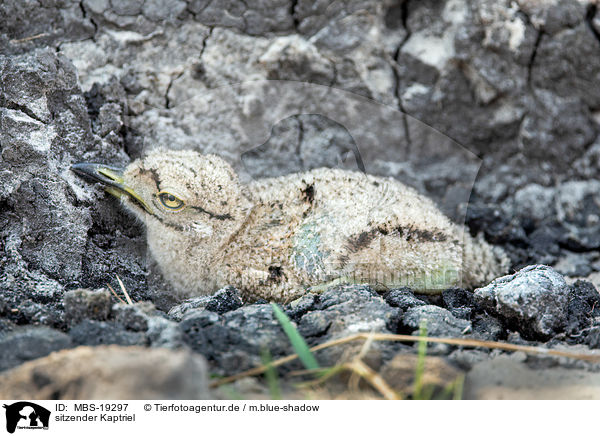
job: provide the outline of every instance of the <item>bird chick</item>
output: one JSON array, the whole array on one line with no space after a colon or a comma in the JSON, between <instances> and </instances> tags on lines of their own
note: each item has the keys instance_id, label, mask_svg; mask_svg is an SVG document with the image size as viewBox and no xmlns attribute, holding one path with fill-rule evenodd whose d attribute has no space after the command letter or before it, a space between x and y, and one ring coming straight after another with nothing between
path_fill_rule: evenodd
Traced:
<instances>
[{"instance_id":1,"label":"bird chick","mask_svg":"<svg viewBox=\"0 0 600 436\"><path fill-rule=\"evenodd\" d=\"M368 284L378 290L407 286L420 293L438 293L451 286L473 287L484 284L507 271L508 261L503 252L479 238L473 238L443 215L431 200L392 178L377 177L359 172L325 168L242 184L230 165L216 155L203 155L193 151L159 150L133 162L124 170L100 164L74 164L73 170L103 183L107 191L119 198L126 209L134 213L146 226L149 249L163 275L182 296L207 295L226 285L236 286L248 300L265 299L282 302L293 300L309 291L319 291L333 284Z\"/></svg>"}]
</instances>

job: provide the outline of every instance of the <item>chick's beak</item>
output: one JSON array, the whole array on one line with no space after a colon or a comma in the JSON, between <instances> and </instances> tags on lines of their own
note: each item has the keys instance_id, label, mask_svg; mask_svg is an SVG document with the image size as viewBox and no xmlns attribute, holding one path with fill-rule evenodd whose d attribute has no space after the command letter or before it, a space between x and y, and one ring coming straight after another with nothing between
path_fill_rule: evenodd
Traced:
<instances>
[{"instance_id":1,"label":"chick's beak","mask_svg":"<svg viewBox=\"0 0 600 436\"><path fill-rule=\"evenodd\" d=\"M131 188L124 183L123 173L123 169L102 164L90 163L76 163L71 166L71 170L77 174L103 184L106 191L116 197L121 198L124 196L128 196L143 208L147 213L152 213L145 201Z\"/></svg>"}]
</instances>

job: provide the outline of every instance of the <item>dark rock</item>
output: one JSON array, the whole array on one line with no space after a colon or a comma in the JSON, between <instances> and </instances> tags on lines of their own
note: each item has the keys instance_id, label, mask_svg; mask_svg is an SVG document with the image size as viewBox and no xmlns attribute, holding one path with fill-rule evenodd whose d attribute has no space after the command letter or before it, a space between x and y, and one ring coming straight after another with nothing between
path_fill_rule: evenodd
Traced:
<instances>
[{"instance_id":1,"label":"dark rock","mask_svg":"<svg viewBox=\"0 0 600 436\"><path fill-rule=\"evenodd\" d=\"M473 296L473 293L464 289L458 288L450 288L442 292L442 296L444 305L455 317L469 320L475 308Z\"/></svg>"},{"instance_id":2,"label":"dark rock","mask_svg":"<svg viewBox=\"0 0 600 436\"><path fill-rule=\"evenodd\" d=\"M80 345L107 345L112 344L125 346L134 345L147 345L148 339L145 334L136 332L127 331L120 325L113 322L85 320L71 327L68 333L75 344Z\"/></svg>"},{"instance_id":3,"label":"dark rock","mask_svg":"<svg viewBox=\"0 0 600 436\"><path fill-rule=\"evenodd\" d=\"M419 306L423 306L427 304L426 302L418 298L413 292L410 288L401 288L397 289L393 289L387 292L384 296L385 301L392 307L397 307L404 311L412 307Z\"/></svg>"},{"instance_id":4,"label":"dark rock","mask_svg":"<svg viewBox=\"0 0 600 436\"><path fill-rule=\"evenodd\" d=\"M205 307L208 310L221 314L238 309L244 304L238 290L231 286L229 286L219 290L213 295L211 297Z\"/></svg>"},{"instance_id":5,"label":"dark rock","mask_svg":"<svg viewBox=\"0 0 600 436\"><path fill-rule=\"evenodd\" d=\"M508 243L519 246L526 246L528 241L526 233L518 221L509 216L504 215L500 209L488 205L480 204L470 204L467 211L466 221L470 228L472 233L476 234L480 232L484 232L486 239L491 243L503 245Z\"/></svg>"},{"instance_id":6,"label":"dark rock","mask_svg":"<svg viewBox=\"0 0 600 436\"><path fill-rule=\"evenodd\" d=\"M270 305L259 305L253 304L222 315L203 309L193 309L186 314L179 326L182 333L184 342L194 350L208 359L215 367L216 371L228 374L235 373L261 364L261 354L264 350L268 350L273 358L293 353L290 343L281 326L274 316Z\"/></svg>"},{"instance_id":7,"label":"dark rock","mask_svg":"<svg viewBox=\"0 0 600 436\"><path fill-rule=\"evenodd\" d=\"M506 329L498 319L486 314L479 314L475 316L471 320L473 328L472 336L477 339L492 341L496 341L504 339L506 336Z\"/></svg>"},{"instance_id":8,"label":"dark rock","mask_svg":"<svg viewBox=\"0 0 600 436\"><path fill-rule=\"evenodd\" d=\"M71 348L73 344L70 338L65 334L56 330L45 327L21 327L3 335L0 334L0 349L3 350L0 354L0 371L17 366L26 361L45 356L52 352L67 348Z\"/></svg>"},{"instance_id":9,"label":"dark rock","mask_svg":"<svg viewBox=\"0 0 600 436\"><path fill-rule=\"evenodd\" d=\"M302 316L302 319L298 327L298 331L303 337L312 339L321 337L327 334L332 322L331 317L321 311L313 311Z\"/></svg>"},{"instance_id":10,"label":"dark rock","mask_svg":"<svg viewBox=\"0 0 600 436\"><path fill-rule=\"evenodd\" d=\"M73 325L78 323L85 319L97 320L102 321L107 320L110 314L111 308L111 294L106 290L93 291L85 289L78 289L66 292L63 298L65 310L65 322L69 325Z\"/></svg>"},{"instance_id":11,"label":"dark rock","mask_svg":"<svg viewBox=\"0 0 600 436\"><path fill-rule=\"evenodd\" d=\"M140 228L132 217L128 217L116 208L114 203L78 179L68 169L73 162L87 160L125 163L128 159L122 151L110 146L92 133L86 106L77 82L77 74L70 61L51 50L37 50L18 56L0 56L0 74L3 78L2 94L0 98L0 128L3 139L0 163L0 243L3 248L0 260L0 300L7 316L20 324L37 322L62 328L62 299L65 288L89 287L98 288L114 281L115 272L122 278L132 297L139 298L146 277L143 269L145 245Z\"/></svg>"},{"instance_id":12,"label":"dark rock","mask_svg":"<svg viewBox=\"0 0 600 436\"><path fill-rule=\"evenodd\" d=\"M542 265L534 265L525 268L512 275L497 279L487 286L475 290L474 294L476 303L499 316L507 322L510 327L517 330L527 337L536 338L546 338L563 331L567 323L567 307L570 289L563 277L550 267Z\"/></svg>"},{"instance_id":13,"label":"dark rock","mask_svg":"<svg viewBox=\"0 0 600 436\"><path fill-rule=\"evenodd\" d=\"M314 308L315 304L317 304L319 298L316 294L308 293L297 299L293 301L288 305L286 307L286 314L292 319L297 320L309 311Z\"/></svg>"},{"instance_id":14,"label":"dark rock","mask_svg":"<svg viewBox=\"0 0 600 436\"><path fill-rule=\"evenodd\" d=\"M600 295L593 284L578 279L571 287L569 295L567 310L568 321L565 330L566 334L580 338L582 333L589 329L593 323L597 323L596 319L600 319ZM588 336L593 333L587 333Z\"/></svg>"}]
</instances>

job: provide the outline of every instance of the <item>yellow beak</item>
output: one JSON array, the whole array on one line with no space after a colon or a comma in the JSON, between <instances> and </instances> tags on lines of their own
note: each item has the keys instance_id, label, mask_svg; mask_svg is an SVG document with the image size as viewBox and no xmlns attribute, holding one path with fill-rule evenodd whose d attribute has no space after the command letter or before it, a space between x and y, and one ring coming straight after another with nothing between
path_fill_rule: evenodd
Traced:
<instances>
[{"instance_id":1,"label":"yellow beak","mask_svg":"<svg viewBox=\"0 0 600 436\"><path fill-rule=\"evenodd\" d=\"M71 168L76 174L86 177L103 184L106 191L117 198L121 198L127 196L132 199L138 204L147 212L152 214L153 212L142 198L131 188L125 185L123 175L124 170L120 168L94 163L75 163Z\"/></svg>"}]
</instances>

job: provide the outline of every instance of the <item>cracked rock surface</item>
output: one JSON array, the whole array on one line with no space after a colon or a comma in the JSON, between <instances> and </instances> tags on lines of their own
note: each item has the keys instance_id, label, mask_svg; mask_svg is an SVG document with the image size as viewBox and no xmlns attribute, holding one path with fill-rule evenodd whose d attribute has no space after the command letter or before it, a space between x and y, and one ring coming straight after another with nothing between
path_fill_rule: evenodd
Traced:
<instances>
[{"instance_id":1,"label":"cracked rock surface","mask_svg":"<svg viewBox=\"0 0 600 436\"><path fill-rule=\"evenodd\" d=\"M511 261L511 275L476 291L451 288L438 297L415 296L409 289L391 290L381 297L363 285L329 289L323 294L306 296L284 308L311 345L360 331L418 334L420 321L427 318L431 334L600 348L600 327L596 287L600 285L600 185L600 13L594 1L471 0L421 0L283 1L137 0L34 2L4 0L0 8L0 341L16 351L0 358L0 369L14 368L54 351L84 345L114 344L187 350L205 355L213 371L227 375L260 363L261 348L268 344L274 357L292 351L268 304L245 304L233 288L186 302L176 301L147 253L143 226L100 190L78 179L69 169L74 162L91 161L123 165L155 147L191 148L224 156L245 179L286 174L323 166L342 167L395 177L432 197L449 216L505 249ZM487 352L463 353L452 346L431 349L464 369L487 357ZM399 352L412 352L410 344L376 345L381 366ZM123 305L107 290L120 288L117 275L136 305ZM341 356L332 351L319 355L330 364Z\"/></svg>"}]
</instances>

